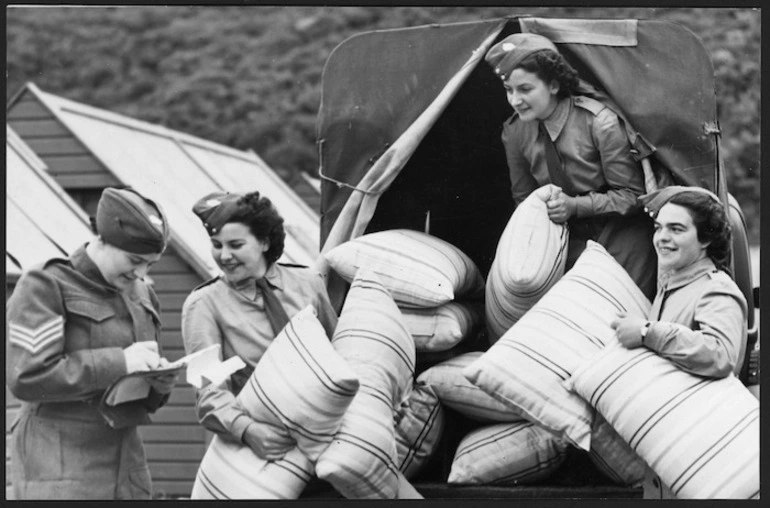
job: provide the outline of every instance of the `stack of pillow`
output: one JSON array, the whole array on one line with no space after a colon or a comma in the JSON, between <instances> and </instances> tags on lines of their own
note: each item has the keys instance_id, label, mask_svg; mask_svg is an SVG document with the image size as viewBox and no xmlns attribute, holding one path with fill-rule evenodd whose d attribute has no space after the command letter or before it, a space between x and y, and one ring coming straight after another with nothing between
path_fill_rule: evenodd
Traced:
<instances>
[{"instance_id":1,"label":"stack of pillow","mask_svg":"<svg viewBox=\"0 0 770 508\"><path fill-rule=\"evenodd\" d=\"M364 267L377 275L388 290L404 316L404 320L414 339L418 364L435 363L437 357L451 356L473 338L481 327L483 319L484 278L475 263L463 252L449 242L426 233L405 229L394 229L367 234L339 245L324 254L326 261L346 282L351 282L358 269Z\"/></svg>"}]
</instances>

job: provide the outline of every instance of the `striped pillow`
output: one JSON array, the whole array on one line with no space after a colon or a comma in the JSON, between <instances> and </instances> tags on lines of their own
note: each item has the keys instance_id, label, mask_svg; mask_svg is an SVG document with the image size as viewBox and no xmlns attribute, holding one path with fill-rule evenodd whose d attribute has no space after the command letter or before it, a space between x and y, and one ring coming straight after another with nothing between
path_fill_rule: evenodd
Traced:
<instances>
[{"instance_id":1,"label":"striped pillow","mask_svg":"<svg viewBox=\"0 0 770 508\"><path fill-rule=\"evenodd\" d=\"M466 379L463 374L463 369L470 365L481 357L484 352L468 352L443 362L428 369L419 375L417 381L426 385L433 389L441 403L467 417L477 421L486 423L519 421L524 417L524 413L516 408L499 401Z\"/></svg>"},{"instance_id":2,"label":"striped pillow","mask_svg":"<svg viewBox=\"0 0 770 508\"><path fill-rule=\"evenodd\" d=\"M567 256L568 230L565 225L553 223L548 217L546 205L554 186L549 184L538 189L517 206L499 240L495 256L487 278L485 308L490 341L495 342L539 300L556 282L563 275Z\"/></svg>"},{"instance_id":3,"label":"striped pillow","mask_svg":"<svg viewBox=\"0 0 770 508\"><path fill-rule=\"evenodd\" d=\"M311 461L315 460L328 445L339 428L343 417L353 400L359 387L358 375L333 348L323 327L315 315L312 307L308 306L296 314L269 346L246 384L236 398L240 404L255 420L285 427L297 442L297 446Z\"/></svg>"},{"instance_id":4,"label":"striped pillow","mask_svg":"<svg viewBox=\"0 0 770 508\"><path fill-rule=\"evenodd\" d=\"M412 387L415 363L414 342L403 321L401 313L387 290L372 271L363 269L358 272L347 295L331 344L358 375L361 386L343 419L342 424L333 441L317 460L316 469L318 477L329 482L346 498L395 498L398 491L398 472L394 422L395 411L408 397Z\"/></svg>"},{"instance_id":5,"label":"striped pillow","mask_svg":"<svg viewBox=\"0 0 770 508\"><path fill-rule=\"evenodd\" d=\"M627 273L601 245L589 240L586 248L570 271L563 276L543 298L477 360L467 367L463 373L468 380L499 400L523 411L529 421L534 421L586 451L590 450L591 421L593 410L584 399L566 389L562 384L580 364L582 360L589 358L615 339L610 323L621 310L631 315L645 316L651 304Z\"/></svg>"},{"instance_id":6,"label":"striped pillow","mask_svg":"<svg viewBox=\"0 0 770 508\"><path fill-rule=\"evenodd\" d=\"M191 499L297 499L313 475L313 464L296 446L281 459L273 462L264 460L255 455L249 447L237 443L226 441L215 435L210 444L200 464L191 493Z\"/></svg>"},{"instance_id":7,"label":"striped pillow","mask_svg":"<svg viewBox=\"0 0 770 508\"><path fill-rule=\"evenodd\" d=\"M667 485L678 499L750 499L759 497L759 403L734 375L721 379L702 378L688 373L646 348L626 349L615 343L585 363L574 372L567 384L594 406Z\"/></svg>"},{"instance_id":8,"label":"striped pillow","mask_svg":"<svg viewBox=\"0 0 770 508\"><path fill-rule=\"evenodd\" d=\"M296 314L269 346L237 399L253 419L286 428L298 443L283 459L272 462L265 461L256 456L248 446L228 442L214 437L200 465L193 489L192 499L296 499L313 473L312 462L331 441L358 389L360 383L355 373L332 347L312 308L309 306Z\"/></svg>"},{"instance_id":9,"label":"striped pillow","mask_svg":"<svg viewBox=\"0 0 770 508\"><path fill-rule=\"evenodd\" d=\"M480 484L511 485L532 483L546 478L556 471L566 458L567 445L548 431L530 422L521 421L517 422L493 424L472 431L461 440L454 457L448 479L449 484Z\"/></svg>"},{"instance_id":10,"label":"striped pillow","mask_svg":"<svg viewBox=\"0 0 770 508\"><path fill-rule=\"evenodd\" d=\"M396 444L399 469L403 472L406 478L412 478L423 468L433 455L444 430L445 424L445 412L437 396L431 387L420 383L415 383L408 400L408 404L401 409L397 417L396 429Z\"/></svg>"},{"instance_id":11,"label":"striped pillow","mask_svg":"<svg viewBox=\"0 0 770 508\"><path fill-rule=\"evenodd\" d=\"M468 256L453 245L441 239L422 232L404 229L396 229L367 234L339 245L323 255L332 267L347 283L352 281L358 269L364 267L375 272L400 306L421 308L438 306L461 297L475 298L483 296L484 280L477 266Z\"/></svg>"},{"instance_id":12,"label":"striped pillow","mask_svg":"<svg viewBox=\"0 0 770 508\"><path fill-rule=\"evenodd\" d=\"M482 312L481 303L471 302L457 302L453 301L434 308L419 309L401 308L405 323L415 342L416 352L429 352L449 350L473 333L482 321Z\"/></svg>"},{"instance_id":13,"label":"striped pillow","mask_svg":"<svg viewBox=\"0 0 770 508\"><path fill-rule=\"evenodd\" d=\"M591 435L591 448L587 455L592 463L611 480L618 485L629 486L640 486L644 479L646 467L645 463L616 432L600 413L596 412L593 421Z\"/></svg>"}]
</instances>

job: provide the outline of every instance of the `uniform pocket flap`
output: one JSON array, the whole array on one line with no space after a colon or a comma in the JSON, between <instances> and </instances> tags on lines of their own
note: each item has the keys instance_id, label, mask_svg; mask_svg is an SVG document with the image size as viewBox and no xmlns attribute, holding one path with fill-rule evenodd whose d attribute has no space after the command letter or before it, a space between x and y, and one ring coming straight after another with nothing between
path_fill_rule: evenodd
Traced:
<instances>
[{"instance_id":1,"label":"uniform pocket flap","mask_svg":"<svg viewBox=\"0 0 770 508\"><path fill-rule=\"evenodd\" d=\"M77 298L65 299L65 305L69 312L82 316L97 322L103 321L115 315L115 311L111 307L104 305L100 302L89 299Z\"/></svg>"}]
</instances>

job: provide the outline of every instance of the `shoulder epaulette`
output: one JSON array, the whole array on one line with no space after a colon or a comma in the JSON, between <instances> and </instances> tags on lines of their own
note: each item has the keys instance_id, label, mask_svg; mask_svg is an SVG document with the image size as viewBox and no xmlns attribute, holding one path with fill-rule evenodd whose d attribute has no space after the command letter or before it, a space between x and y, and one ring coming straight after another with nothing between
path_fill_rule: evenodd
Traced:
<instances>
[{"instance_id":1,"label":"shoulder epaulette","mask_svg":"<svg viewBox=\"0 0 770 508\"><path fill-rule=\"evenodd\" d=\"M575 105L587 110L596 115L608 106L599 101L595 99L589 97L583 96L575 96L574 101Z\"/></svg>"},{"instance_id":2,"label":"shoulder epaulette","mask_svg":"<svg viewBox=\"0 0 770 508\"><path fill-rule=\"evenodd\" d=\"M67 264L70 262L69 258L61 258L55 257L57 258L52 258L48 260L43 263L42 268L47 268L52 265L57 264Z\"/></svg>"},{"instance_id":3,"label":"shoulder epaulette","mask_svg":"<svg viewBox=\"0 0 770 508\"><path fill-rule=\"evenodd\" d=\"M216 276L202 283L193 289L193 292L198 290L211 284L218 280L221 276Z\"/></svg>"},{"instance_id":4,"label":"shoulder epaulette","mask_svg":"<svg viewBox=\"0 0 770 508\"><path fill-rule=\"evenodd\" d=\"M277 264L285 267L294 268L305 268L305 269L309 268L309 266L300 264L287 263L283 262L278 262Z\"/></svg>"}]
</instances>

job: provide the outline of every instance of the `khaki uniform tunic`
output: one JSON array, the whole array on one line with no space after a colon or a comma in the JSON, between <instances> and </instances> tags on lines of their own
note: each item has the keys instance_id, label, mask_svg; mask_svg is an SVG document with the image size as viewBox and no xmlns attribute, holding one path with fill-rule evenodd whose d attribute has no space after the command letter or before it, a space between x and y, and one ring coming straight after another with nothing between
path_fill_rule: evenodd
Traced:
<instances>
[{"instance_id":1,"label":"khaki uniform tunic","mask_svg":"<svg viewBox=\"0 0 770 508\"><path fill-rule=\"evenodd\" d=\"M14 494L17 499L146 499L151 497L151 479L136 425L149 422L148 412L154 411L168 399L153 390L148 399L131 404L123 414L127 426L120 429L110 427L99 411L98 406L105 389L126 371L123 349L138 341L158 340L160 329L158 300L151 288L139 279L130 293L121 293L105 281L83 246L66 259L54 259L23 274L7 304L7 334L6 379L9 389L23 403L19 415L12 426L11 472Z\"/></svg>"}]
</instances>

